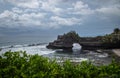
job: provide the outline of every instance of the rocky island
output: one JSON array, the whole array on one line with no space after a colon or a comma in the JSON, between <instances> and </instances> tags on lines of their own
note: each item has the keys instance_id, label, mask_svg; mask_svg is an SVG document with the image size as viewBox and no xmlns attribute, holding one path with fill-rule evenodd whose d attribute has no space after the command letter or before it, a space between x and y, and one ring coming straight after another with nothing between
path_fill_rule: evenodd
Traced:
<instances>
[{"instance_id":1,"label":"rocky island","mask_svg":"<svg viewBox=\"0 0 120 78\"><path fill-rule=\"evenodd\" d=\"M104 36L90 37L80 37L75 31L71 31L63 35L58 35L57 40L54 41L49 43L47 46L47 48L52 49L72 49L73 45L73 43L79 43L82 47L82 49L92 50L95 49L107 49L120 48L120 34L119 36L120 32L120 29L116 28L115 30L114 28L114 32L110 34L108 34Z\"/></svg>"},{"instance_id":2,"label":"rocky island","mask_svg":"<svg viewBox=\"0 0 120 78\"><path fill-rule=\"evenodd\" d=\"M79 43L82 47L82 49L90 49L102 47L101 46L100 38L98 37L80 37L75 31L71 31L63 35L58 35L57 40L54 41L49 43L47 47L47 48L54 49L72 49L73 45L73 43Z\"/></svg>"},{"instance_id":3,"label":"rocky island","mask_svg":"<svg viewBox=\"0 0 120 78\"><path fill-rule=\"evenodd\" d=\"M47 48L56 49L70 49L74 46L71 45L74 43L79 43L80 42L80 38L78 34L76 32L72 31L63 35L58 35L57 40L53 41L55 42L50 42L48 46L47 47Z\"/></svg>"}]
</instances>

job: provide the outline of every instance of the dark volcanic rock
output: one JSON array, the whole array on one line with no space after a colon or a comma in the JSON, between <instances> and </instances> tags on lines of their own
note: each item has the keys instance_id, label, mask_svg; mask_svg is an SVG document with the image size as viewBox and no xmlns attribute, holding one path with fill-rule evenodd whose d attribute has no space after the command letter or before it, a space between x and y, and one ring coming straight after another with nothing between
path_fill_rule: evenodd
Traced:
<instances>
[{"instance_id":1,"label":"dark volcanic rock","mask_svg":"<svg viewBox=\"0 0 120 78\"><path fill-rule=\"evenodd\" d=\"M72 49L73 45L72 47L73 43L79 43L82 47L82 49L92 50L102 48L104 48L104 46L102 46L101 42L99 38L100 37L82 37L80 38L78 34L76 32L72 31L73 32L66 33L68 34L60 35L56 38L58 39L50 43L49 44L47 47L47 48L52 49Z\"/></svg>"},{"instance_id":2,"label":"dark volcanic rock","mask_svg":"<svg viewBox=\"0 0 120 78\"><path fill-rule=\"evenodd\" d=\"M49 43L49 46L48 44L47 48L52 49L72 49L73 45L72 47L73 43L79 43L82 47L82 49L86 49L90 50L102 48L102 47L99 37L79 37L79 36L76 32L72 31L73 32L66 33L68 34L60 35L56 38L58 39L53 42Z\"/></svg>"},{"instance_id":3,"label":"dark volcanic rock","mask_svg":"<svg viewBox=\"0 0 120 78\"><path fill-rule=\"evenodd\" d=\"M79 43L82 47L82 49L92 50L101 48L104 46L102 46L99 38L97 37L79 37L79 36L76 32L72 31L68 33L63 35L60 35L56 38L58 39L54 41L49 43L47 47L47 48L52 49L72 49L73 45L72 47L73 43Z\"/></svg>"},{"instance_id":4,"label":"dark volcanic rock","mask_svg":"<svg viewBox=\"0 0 120 78\"><path fill-rule=\"evenodd\" d=\"M119 30L119 33L118 31L116 36L116 33L113 33L105 36L90 37L79 37L79 36L76 32L72 31L68 33L63 35L59 35L57 39L58 40L56 40L53 42L49 43L49 46L48 44L47 48L56 49L72 49L73 45L72 47L73 43L79 43L82 47L82 49L90 50L103 49L109 49L120 48L120 34L119 36L120 32Z\"/></svg>"},{"instance_id":5,"label":"dark volcanic rock","mask_svg":"<svg viewBox=\"0 0 120 78\"><path fill-rule=\"evenodd\" d=\"M56 49L72 49L73 46L71 45L74 43L79 43L80 42L80 38L78 34L76 32L72 31L68 33L63 35L60 35L56 38L58 39L53 42L49 43L49 46L48 44L47 48Z\"/></svg>"},{"instance_id":6,"label":"dark volcanic rock","mask_svg":"<svg viewBox=\"0 0 120 78\"><path fill-rule=\"evenodd\" d=\"M49 43L49 46L48 44L47 48L52 49L72 49L73 45L72 47L73 43L79 43L82 47L82 49L91 50L102 48L105 46L102 46L101 41L100 43L100 38L98 37L82 37L80 38L78 34L75 33L77 32L72 32L74 31L67 33L68 34L60 35L56 38L58 39L53 42Z\"/></svg>"}]
</instances>

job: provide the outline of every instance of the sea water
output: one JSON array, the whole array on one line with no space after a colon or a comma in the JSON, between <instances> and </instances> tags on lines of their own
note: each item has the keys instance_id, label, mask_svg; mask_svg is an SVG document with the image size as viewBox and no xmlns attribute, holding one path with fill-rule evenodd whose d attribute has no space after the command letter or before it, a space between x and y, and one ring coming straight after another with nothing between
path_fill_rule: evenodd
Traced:
<instances>
[{"instance_id":1,"label":"sea water","mask_svg":"<svg viewBox=\"0 0 120 78\"><path fill-rule=\"evenodd\" d=\"M0 49L1 47L0 55L1 55L7 51L11 50L12 51L26 51L27 54L31 54L32 55L36 54L41 55L45 57L47 57L51 59L56 59L58 63L59 62L64 62L66 60L70 60L72 62L76 62L78 63L82 61L90 61L97 65L108 64L110 63L112 59L111 59L107 53L98 53L94 51L88 51L90 50L82 51L74 52L70 51L66 51L61 49L51 50L53 49L47 49L46 47L51 40L52 42L52 38L40 38L42 37L35 38L31 37L33 38L28 37L30 38L26 37L28 38L6 38L8 39L4 38L6 39L3 38L4 40L1 39L0 42Z\"/></svg>"}]
</instances>

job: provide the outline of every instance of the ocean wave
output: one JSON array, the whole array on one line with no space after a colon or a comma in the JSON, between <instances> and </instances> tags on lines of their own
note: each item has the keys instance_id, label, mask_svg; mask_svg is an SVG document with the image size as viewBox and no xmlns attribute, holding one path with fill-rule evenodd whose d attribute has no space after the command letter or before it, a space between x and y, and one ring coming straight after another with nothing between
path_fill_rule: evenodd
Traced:
<instances>
[{"instance_id":1,"label":"ocean wave","mask_svg":"<svg viewBox=\"0 0 120 78\"><path fill-rule=\"evenodd\" d=\"M10 48L15 48L26 47L33 46L46 45L48 43L36 43L34 44L27 44L19 45L21 44L16 45L12 45L4 46L0 47L1 49Z\"/></svg>"},{"instance_id":2,"label":"ocean wave","mask_svg":"<svg viewBox=\"0 0 120 78\"><path fill-rule=\"evenodd\" d=\"M43 55L53 53L56 51L48 49L46 47L47 44L43 43L39 43L41 44L36 44L32 46L27 45L29 44L20 45L6 46L1 47L1 52L0 53L5 53L5 52L10 50L14 52L15 51L25 51L29 54L36 54Z\"/></svg>"}]
</instances>

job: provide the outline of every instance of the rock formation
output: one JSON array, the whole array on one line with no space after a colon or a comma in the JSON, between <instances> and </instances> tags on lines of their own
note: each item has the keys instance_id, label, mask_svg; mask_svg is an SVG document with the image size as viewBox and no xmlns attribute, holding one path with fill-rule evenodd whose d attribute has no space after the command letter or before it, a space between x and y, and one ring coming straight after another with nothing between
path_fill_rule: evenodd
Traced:
<instances>
[{"instance_id":1,"label":"rock formation","mask_svg":"<svg viewBox=\"0 0 120 78\"><path fill-rule=\"evenodd\" d=\"M92 50L99 49L109 49L120 48L120 37L119 33L120 35L120 29L118 32L118 29L115 29L114 32L108 35L103 36L91 37L79 37L79 35L74 31L69 32L63 35L59 35L55 41L50 43L49 44L47 47L47 48L54 49L72 49L73 45L73 43L79 43L82 47L82 49Z\"/></svg>"},{"instance_id":2,"label":"rock formation","mask_svg":"<svg viewBox=\"0 0 120 78\"><path fill-rule=\"evenodd\" d=\"M80 38L78 34L74 31L70 31L72 32L69 32L63 35L60 35L56 38L58 39L53 42L49 43L49 46L48 44L47 48L56 49L72 49L73 45L72 47L73 43L79 43L80 42Z\"/></svg>"},{"instance_id":3,"label":"rock formation","mask_svg":"<svg viewBox=\"0 0 120 78\"><path fill-rule=\"evenodd\" d=\"M99 37L79 37L79 35L74 31L70 31L72 32L69 32L63 35L58 35L57 40L54 41L49 43L47 46L48 49L62 49L67 50L65 49L69 50L67 49L72 50L73 46L73 43L77 43L81 45L83 50L84 49L90 50L103 48L105 47L101 45L101 41Z\"/></svg>"}]
</instances>

